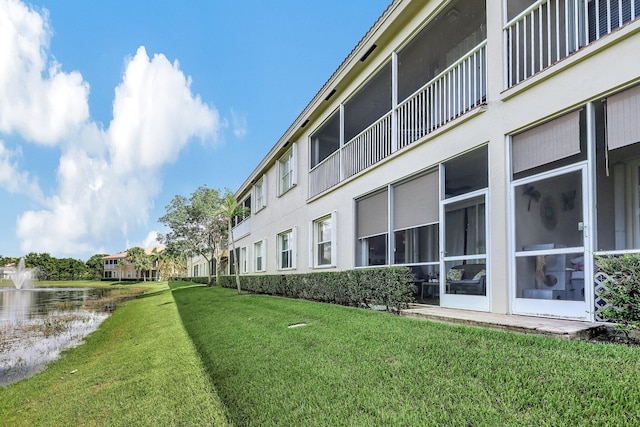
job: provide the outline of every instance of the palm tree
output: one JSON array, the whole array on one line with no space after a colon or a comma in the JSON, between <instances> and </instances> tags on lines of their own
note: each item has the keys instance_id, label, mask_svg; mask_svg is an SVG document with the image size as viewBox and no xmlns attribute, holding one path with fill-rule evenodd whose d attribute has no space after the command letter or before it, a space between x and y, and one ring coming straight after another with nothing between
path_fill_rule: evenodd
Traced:
<instances>
[{"instance_id":1,"label":"palm tree","mask_svg":"<svg viewBox=\"0 0 640 427\"><path fill-rule=\"evenodd\" d=\"M234 266L237 289L238 293L241 293L241 287L239 273L239 260L235 253L235 244L232 231L233 218L237 216L243 217L248 215L248 210L244 206L238 205L237 201L231 192L227 191L222 200L222 204L218 213L225 218L227 222L228 232L228 237L231 244L231 251L234 255Z\"/></svg>"},{"instance_id":2,"label":"palm tree","mask_svg":"<svg viewBox=\"0 0 640 427\"><path fill-rule=\"evenodd\" d=\"M143 248L138 247L134 247L127 250L127 254L126 259L129 263L133 264L136 271L137 278L140 279L140 274L147 266L147 260L148 258ZM146 277L144 277L144 281L146 282Z\"/></svg>"},{"instance_id":3,"label":"palm tree","mask_svg":"<svg viewBox=\"0 0 640 427\"><path fill-rule=\"evenodd\" d=\"M121 281L122 275L122 271L124 267L124 260L122 259L118 259L116 266L117 269L119 274L118 273L119 282Z\"/></svg>"},{"instance_id":4,"label":"palm tree","mask_svg":"<svg viewBox=\"0 0 640 427\"><path fill-rule=\"evenodd\" d=\"M161 268L164 263L165 259L164 251L158 247L154 247L149 258L151 262L151 269L153 272L154 266L157 273L157 277L155 279L159 281L162 279L161 274L162 269Z\"/></svg>"}]
</instances>

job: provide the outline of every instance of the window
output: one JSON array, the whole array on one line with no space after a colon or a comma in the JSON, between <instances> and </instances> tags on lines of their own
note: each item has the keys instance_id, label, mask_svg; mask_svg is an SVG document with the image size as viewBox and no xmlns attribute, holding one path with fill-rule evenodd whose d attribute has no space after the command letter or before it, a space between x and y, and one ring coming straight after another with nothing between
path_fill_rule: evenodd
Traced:
<instances>
[{"instance_id":1,"label":"window","mask_svg":"<svg viewBox=\"0 0 640 427\"><path fill-rule=\"evenodd\" d=\"M240 268L242 273L248 273L248 249L247 247L243 247L241 248L240 257Z\"/></svg>"},{"instance_id":2,"label":"window","mask_svg":"<svg viewBox=\"0 0 640 427\"><path fill-rule=\"evenodd\" d=\"M295 246L296 242L295 233L295 228L292 229L279 234L277 243L278 247L278 269L284 270L285 269L291 269L295 268Z\"/></svg>"},{"instance_id":3,"label":"window","mask_svg":"<svg viewBox=\"0 0 640 427\"><path fill-rule=\"evenodd\" d=\"M279 184L278 193L280 196L296 185L296 156L297 152L295 142L291 149L286 152L280 159L278 163Z\"/></svg>"},{"instance_id":4,"label":"window","mask_svg":"<svg viewBox=\"0 0 640 427\"><path fill-rule=\"evenodd\" d=\"M388 249L388 191L385 187L385 190L364 197L356 201L356 210L357 214L356 221L357 243L356 266L386 265L388 262L387 255Z\"/></svg>"},{"instance_id":5,"label":"window","mask_svg":"<svg viewBox=\"0 0 640 427\"><path fill-rule=\"evenodd\" d=\"M265 258L265 246L266 248L265 240L261 240L254 244L254 256L255 272L266 271Z\"/></svg>"},{"instance_id":6,"label":"window","mask_svg":"<svg viewBox=\"0 0 640 427\"><path fill-rule=\"evenodd\" d=\"M336 210L330 215L323 217L311 222L310 230L311 236L310 240L313 246L310 252L310 267L328 267L336 265Z\"/></svg>"},{"instance_id":7,"label":"window","mask_svg":"<svg viewBox=\"0 0 640 427\"><path fill-rule=\"evenodd\" d=\"M254 187L255 208L254 213L259 211L264 208L267 204L267 177L265 173L261 179L257 181Z\"/></svg>"},{"instance_id":8,"label":"window","mask_svg":"<svg viewBox=\"0 0 640 427\"><path fill-rule=\"evenodd\" d=\"M414 280L421 283L419 291L420 301L432 304L439 304L439 293L438 288L439 268L439 174L436 170L393 185L392 209L393 213L393 264L409 265L414 275Z\"/></svg>"},{"instance_id":9,"label":"window","mask_svg":"<svg viewBox=\"0 0 640 427\"><path fill-rule=\"evenodd\" d=\"M359 256L360 263L357 265L364 266L387 265L387 250L388 242L386 233L382 234L359 239L359 247L360 251Z\"/></svg>"}]
</instances>

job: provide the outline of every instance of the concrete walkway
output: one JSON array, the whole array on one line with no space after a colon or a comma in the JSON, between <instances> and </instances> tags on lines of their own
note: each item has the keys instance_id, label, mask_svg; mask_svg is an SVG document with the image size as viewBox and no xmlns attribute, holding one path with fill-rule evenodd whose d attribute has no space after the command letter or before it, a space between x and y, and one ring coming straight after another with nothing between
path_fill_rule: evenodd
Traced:
<instances>
[{"instance_id":1,"label":"concrete walkway","mask_svg":"<svg viewBox=\"0 0 640 427\"><path fill-rule=\"evenodd\" d=\"M606 332L606 323L556 319L516 315L512 315L489 313L416 304L411 304L409 308L401 311L401 315L405 316L442 322L452 324L459 324L511 331L520 333L552 336L567 339L589 339Z\"/></svg>"}]
</instances>

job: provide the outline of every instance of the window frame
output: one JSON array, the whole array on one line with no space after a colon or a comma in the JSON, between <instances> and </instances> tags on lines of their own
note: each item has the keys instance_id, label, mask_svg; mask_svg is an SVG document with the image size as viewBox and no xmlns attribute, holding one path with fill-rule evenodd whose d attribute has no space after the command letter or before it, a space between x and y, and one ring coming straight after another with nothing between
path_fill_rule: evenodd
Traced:
<instances>
[{"instance_id":1,"label":"window frame","mask_svg":"<svg viewBox=\"0 0 640 427\"><path fill-rule=\"evenodd\" d=\"M309 268L315 269L337 267L337 211L335 210L330 213L317 218L309 222L309 241L310 245L309 256ZM330 259L328 263L319 263L320 247L324 248L324 247L328 242L330 249ZM329 236L329 240L320 240L321 230L320 226L328 222L330 226Z\"/></svg>"},{"instance_id":2,"label":"window frame","mask_svg":"<svg viewBox=\"0 0 640 427\"><path fill-rule=\"evenodd\" d=\"M240 267L241 265L240 272L243 273L248 273L249 271L248 264L248 256L249 252L247 246L244 246L240 248Z\"/></svg>"},{"instance_id":3,"label":"window frame","mask_svg":"<svg viewBox=\"0 0 640 427\"><path fill-rule=\"evenodd\" d=\"M281 196L292 189L297 185L297 144L293 143L291 148L284 153L277 161L278 173L278 196Z\"/></svg>"},{"instance_id":4,"label":"window frame","mask_svg":"<svg viewBox=\"0 0 640 427\"><path fill-rule=\"evenodd\" d=\"M263 173L263 176L258 180L256 182L253 187L253 199L256 201L252 203L255 207L252 207L254 214L266 208L267 204L267 175Z\"/></svg>"},{"instance_id":5,"label":"window frame","mask_svg":"<svg viewBox=\"0 0 640 427\"><path fill-rule=\"evenodd\" d=\"M262 239L255 242L254 241L253 262L254 268L254 272L264 272L267 270L266 265L266 239Z\"/></svg>"},{"instance_id":6,"label":"window frame","mask_svg":"<svg viewBox=\"0 0 640 427\"><path fill-rule=\"evenodd\" d=\"M276 260L278 270L292 270L296 268L296 231L297 227L293 227L280 233L278 233L276 241L276 251L277 255ZM288 263L286 266L282 263L285 259L285 251L287 254ZM283 248L283 244L285 237L288 245L287 248Z\"/></svg>"}]
</instances>

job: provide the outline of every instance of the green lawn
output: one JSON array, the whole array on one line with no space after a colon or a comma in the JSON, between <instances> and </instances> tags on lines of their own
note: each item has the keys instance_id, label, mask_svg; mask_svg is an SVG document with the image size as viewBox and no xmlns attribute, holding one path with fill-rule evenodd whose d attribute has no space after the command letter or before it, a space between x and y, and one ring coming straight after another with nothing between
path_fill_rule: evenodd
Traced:
<instances>
[{"instance_id":1,"label":"green lawn","mask_svg":"<svg viewBox=\"0 0 640 427\"><path fill-rule=\"evenodd\" d=\"M327 425L481 426L640 425L640 348L567 341L459 326L451 326L359 309L258 295L238 295L231 289L192 287L172 291L184 324L199 352L214 386L227 408L231 421L237 425ZM303 327L287 328L297 323L307 323Z\"/></svg>"},{"instance_id":2,"label":"green lawn","mask_svg":"<svg viewBox=\"0 0 640 427\"><path fill-rule=\"evenodd\" d=\"M73 426L78 425L143 426L220 426L227 425L225 411L180 320L173 298L166 284L148 283L147 287L150 292L136 299L120 304L114 314L101 325L100 329L92 334L84 345L68 351L65 357L51 364L47 370L40 374L0 390L0 426Z\"/></svg>"}]
</instances>

